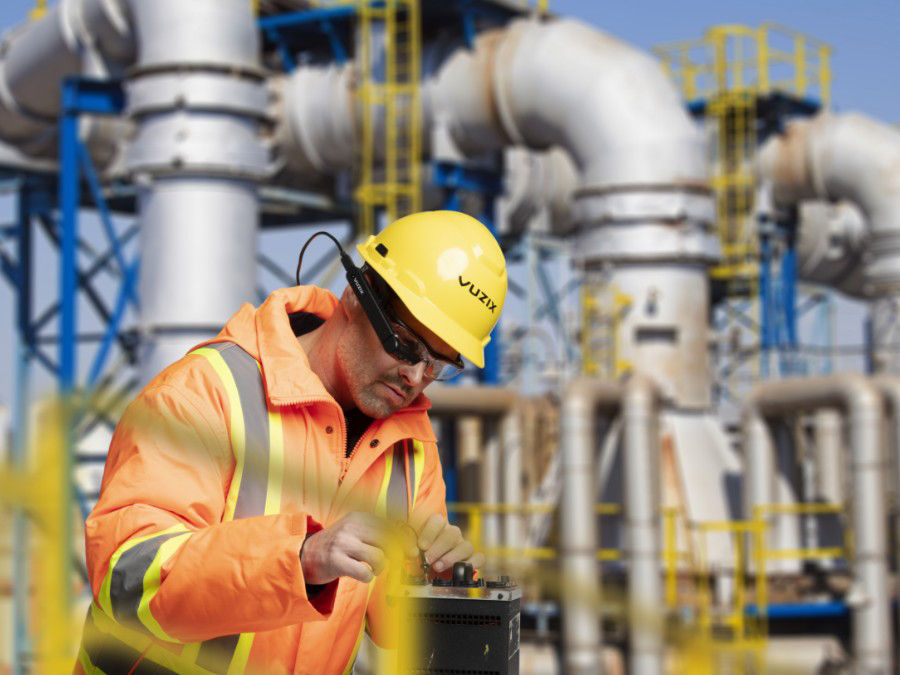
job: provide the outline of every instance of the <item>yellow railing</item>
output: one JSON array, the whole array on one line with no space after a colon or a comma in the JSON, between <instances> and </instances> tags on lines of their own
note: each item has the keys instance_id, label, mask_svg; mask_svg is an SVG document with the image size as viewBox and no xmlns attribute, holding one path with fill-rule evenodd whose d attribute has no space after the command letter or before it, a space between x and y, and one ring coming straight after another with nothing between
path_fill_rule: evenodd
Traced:
<instances>
[{"instance_id":1,"label":"yellow railing","mask_svg":"<svg viewBox=\"0 0 900 675\"><path fill-rule=\"evenodd\" d=\"M602 282L590 282L586 280L582 286L581 347L583 374L615 379L631 370L632 366L630 361L622 357L621 340L621 323L632 303L631 297L621 292L616 285Z\"/></svg>"},{"instance_id":2,"label":"yellow railing","mask_svg":"<svg viewBox=\"0 0 900 675\"><path fill-rule=\"evenodd\" d=\"M37 546L24 554L30 559L29 569L34 570L33 583L34 595L26 594L38 613L29 622L30 629L34 630L36 659L35 673L62 673L71 670L76 651L77 620L72 612L74 579L71 562L72 540L71 517L71 463L63 430L65 417L63 405L51 405L44 410L31 454L32 464L27 468L0 466L0 507L13 507L28 516L31 532L37 539ZM13 579L14 584L24 583L23 579Z\"/></svg>"},{"instance_id":3,"label":"yellow railing","mask_svg":"<svg viewBox=\"0 0 900 675\"><path fill-rule=\"evenodd\" d=\"M35 0L35 6L30 10L29 15L29 19L34 20L42 19L45 15L47 10L47 0Z\"/></svg>"},{"instance_id":4,"label":"yellow railing","mask_svg":"<svg viewBox=\"0 0 900 675\"><path fill-rule=\"evenodd\" d=\"M726 24L710 27L701 39L670 42L655 47L654 51L661 60L664 68L676 82L687 100L710 99L719 94L744 90L762 94L779 91L803 97L814 96L826 107L830 100L830 47L822 41L772 22L765 22L756 27L738 24Z\"/></svg>"},{"instance_id":5,"label":"yellow railing","mask_svg":"<svg viewBox=\"0 0 900 675\"><path fill-rule=\"evenodd\" d=\"M374 233L377 210L383 208L389 221L421 209L421 119L420 78L421 46L419 0L388 0L376 6L369 0L358 0L358 45L357 66L360 77L356 92L361 105L361 135L358 184L355 193L360 215L361 235ZM384 74L374 72L374 51L381 47L376 41L383 41L384 55ZM379 119L383 119L383 137L376 133ZM376 151L380 147L383 151L383 162L377 163Z\"/></svg>"},{"instance_id":6,"label":"yellow railing","mask_svg":"<svg viewBox=\"0 0 900 675\"><path fill-rule=\"evenodd\" d=\"M700 631L698 640L711 649L718 639L714 637L714 628L729 628L728 642L736 657L748 657L755 672L763 672L763 654L768 631L767 608L769 597L767 583L767 562L774 560L851 558L852 533L846 530L844 546L815 547L791 549L771 549L765 544L771 515L816 515L843 512L843 507L838 504L801 503L797 504L769 504L756 506L750 521L713 521L689 524L682 519L682 528L690 542L696 533L701 541L697 552L679 553L677 537L679 518L684 519L680 508L664 508L662 512L663 526L663 564L665 605L671 613L679 607L677 579L679 562L686 561L696 584L697 627ZM733 601L729 612L714 616L712 592L709 586L711 573L706 552L707 535L716 532L726 532L732 535L734 548L733 569ZM750 619L745 615L750 595L748 580L753 577L753 599L757 608L757 616ZM687 651L697 646L696 640L685 647ZM754 568L751 573L747 566L749 560Z\"/></svg>"},{"instance_id":7,"label":"yellow railing","mask_svg":"<svg viewBox=\"0 0 900 675\"><path fill-rule=\"evenodd\" d=\"M523 558L531 560L552 560L556 558L556 549L549 547L508 547L486 546L483 537L483 514L512 515L532 515L552 513L558 506L548 503L530 504L507 504L501 503L493 504L473 502L456 502L447 504L447 512L465 514L467 520L465 530L466 538L474 544L476 549L491 557L504 558ZM595 514L602 516L620 515L621 505L609 503L600 503L595 505ZM596 556L599 561L621 560L621 551L617 549L598 549Z\"/></svg>"},{"instance_id":8,"label":"yellow railing","mask_svg":"<svg viewBox=\"0 0 900 675\"><path fill-rule=\"evenodd\" d=\"M702 39L668 43L654 48L664 68L675 81L688 101L705 100L709 117L716 122L712 183L716 196L718 225L723 257L722 263L711 271L713 277L731 283L728 293L755 297L758 274L758 242L755 223L751 219L755 182L752 164L756 149L756 107L758 98L777 91L804 98L816 97L823 106L828 106L830 95L830 47L816 39L773 23L764 23L757 27L737 24L716 25L708 29Z\"/></svg>"},{"instance_id":9,"label":"yellow railing","mask_svg":"<svg viewBox=\"0 0 900 675\"><path fill-rule=\"evenodd\" d=\"M843 506L839 504L815 503L800 503L798 504L765 504L756 506L753 511L753 559L755 566L756 587L755 592L759 621L764 631L767 620L768 590L766 569L768 560L809 559L847 559L851 557L852 545L852 531L845 530L844 546L836 547L804 548L794 549L769 549L766 544L766 534L769 515L818 515L831 513L838 514L843 513Z\"/></svg>"}]
</instances>

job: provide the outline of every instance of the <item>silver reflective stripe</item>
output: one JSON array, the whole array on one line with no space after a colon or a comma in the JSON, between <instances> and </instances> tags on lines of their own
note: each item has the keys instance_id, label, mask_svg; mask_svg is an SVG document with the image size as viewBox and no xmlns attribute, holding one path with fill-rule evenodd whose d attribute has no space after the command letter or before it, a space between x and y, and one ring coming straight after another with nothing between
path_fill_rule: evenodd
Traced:
<instances>
[{"instance_id":1,"label":"silver reflective stripe","mask_svg":"<svg viewBox=\"0 0 900 675\"><path fill-rule=\"evenodd\" d=\"M224 342L208 345L219 351L230 372L239 396L243 419L245 439L244 462L233 519L264 515L267 501L270 457L271 453L268 409L262 377L257 361L248 353L235 343ZM200 646L196 662L198 666L216 672L225 672L230 669L232 658L239 645L243 645L241 652L245 659L249 653L253 633L224 636L205 641Z\"/></svg>"},{"instance_id":2,"label":"silver reflective stripe","mask_svg":"<svg viewBox=\"0 0 900 675\"><path fill-rule=\"evenodd\" d=\"M114 617L120 624L132 626L141 626L138 616L138 608L144 593L144 577L153 562L160 547L167 540L176 536L183 536L185 532L172 532L147 539L131 547L122 554L111 572L110 581L110 601Z\"/></svg>"},{"instance_id":3,"label":"silver reflective stripe","mask_svg":"<svg viewBox=\"0 0 900 675\"><path fill-rule=\"evenodd\" d=\"M233 518L249 517L264 514L266 501L269 466L269 425L265 394L261 375L256 360L236 344L224 342L222 346L213 345L220 351L235 381L243 413L246 441L245 462Z\"/></svg>"},{"instance_id":4,"label":"silver reflective stripe","mask_svg":"<svg viewBox=\"0 0 900 675\"><path fill-rule=\"evenodd\" d=\"M386 502L386 509L388 518L400 521L406 521L408 516L408 501L406 473L406 466L405 459L407 441L398 441L392 448L393 456L392 469L387 489Z\"/></svg>"}]
</instances>

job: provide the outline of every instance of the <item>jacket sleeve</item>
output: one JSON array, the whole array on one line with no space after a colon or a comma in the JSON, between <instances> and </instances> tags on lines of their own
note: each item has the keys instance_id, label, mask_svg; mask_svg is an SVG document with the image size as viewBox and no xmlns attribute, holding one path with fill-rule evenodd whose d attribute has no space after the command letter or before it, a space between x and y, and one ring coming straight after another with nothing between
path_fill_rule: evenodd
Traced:
<instances>
[{"instance_id":1,"label":"jacket sleeve","mask_svg":"<svg viewBox=\"0 0 900 675\"><path fill-rule=\"evenodd\" d=\"M425 443L425 463L419 487L408 522L414 527L420 525L432 515L438 512L447 518L446 499L446 490L442 475L442 469L436 443ZM378 648L393 648L398 642L397 632L405 630L403 624L398 622L399 618L391 608L398 604L386 602L389 584L388 576L392 571L387 569L372 582L374 586L370 594L367 609L367 632Z\"/></svg>"},{"instance_id":2,"label":"jacket sleeve","mask_svg":"<svg viewBox=\"0 0 900 675\"><path fill-rule=\"evenodd\" d=\"M298 555L306 534L321 527L305 514L284 514L257 516L222 522L226 496L235 466L223 414L215 414L218 405L213 388L172 386L164 383L149 386L127 409L113 436L98 502L86 523L86 555L94 599L107 616L120 623L147 630L161 639L178 642L197 641L244 632L260 632L289 624L327 618L333 607L337 582L309 600Z\"/></svg>"}]
</instances>

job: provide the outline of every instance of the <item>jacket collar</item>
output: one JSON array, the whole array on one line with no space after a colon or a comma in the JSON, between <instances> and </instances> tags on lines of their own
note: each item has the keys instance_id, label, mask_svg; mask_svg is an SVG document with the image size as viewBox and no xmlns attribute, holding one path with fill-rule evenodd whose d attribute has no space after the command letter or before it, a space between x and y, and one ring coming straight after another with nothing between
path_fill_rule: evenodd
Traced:
<instances>
[{"instance_id":1,"label":"jacket collar","mask_svg":"<svg viewBox=\"0 0 900 675\"><path fill-rule=\"evenodd\" d=\"M236 343L260 363L268 402L274 406L298 405L325 401L336 402L310 367L307 356L292 331L288 315L295 312L309 312L327 320L336 310L339 300L332 292L313 286L297 286L275 290L258 309L246 302L212 342L226 340ZM388 418L392 422L398 424L403 435L426 441L435 441L433 430L425 413L432 405L423 393L408 406Z\"/></svg>"}]
</instances>

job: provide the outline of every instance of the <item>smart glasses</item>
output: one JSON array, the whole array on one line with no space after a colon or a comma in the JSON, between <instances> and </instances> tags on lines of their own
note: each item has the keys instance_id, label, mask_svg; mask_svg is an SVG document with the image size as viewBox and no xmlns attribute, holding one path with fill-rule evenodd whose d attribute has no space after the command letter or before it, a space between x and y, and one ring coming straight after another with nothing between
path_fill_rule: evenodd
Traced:
<instances>
[{"instance_id":1,"label":"smart glasses","mask_svg":"<svg viewBox=\"0 0 900 675\"><path fill-rule=\"evenodd\" d=\"M458 355L455 361L450 361L434 352L427 343L399 318L390 306L391 296L396 297L385 282L365 264L362 268L357 268L334 236L327 232L319 231L310 236L300 251L296 273L296 284L300 285L300 271L304 254L311 241L318 235L324 235L333 241L339 251L341 263L345 270L348 283L358 299L385 351L392 356L411 365L425 364L424 376L434 380L444 381L453 378L461 372L464 366ZM375 292L367 279L367 273L372 275L374 282L380 293Z\"/></svg>"},{"instance_id":2,"label":"smart glasses","mask_svg":"<svg viewBox=\"0 0 900 675\"><path fill-rule=\"evenodd\" d=\"M463 370L464 365L460 357L452 361L433 351L426 341L422 338L397 316L390 304L386 303L384 307L394 333L403 346L407 354L402 360L412 365L425 364L424 374L427 378L438 381L447 381L458 375Z\"/></svg>"}]
</instances>

